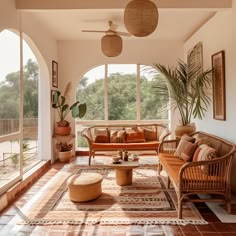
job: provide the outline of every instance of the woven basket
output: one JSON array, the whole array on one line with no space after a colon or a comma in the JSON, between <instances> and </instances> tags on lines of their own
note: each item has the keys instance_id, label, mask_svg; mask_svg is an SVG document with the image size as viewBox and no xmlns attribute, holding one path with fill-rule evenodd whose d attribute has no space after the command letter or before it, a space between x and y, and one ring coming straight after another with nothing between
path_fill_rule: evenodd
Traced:
<instances>
[{"instance_id":1,"label":"woven basket","mask_svg":"<svg viewBox=\"0 0 236 236\"><path fill-rule=\"evenodd\" d=\"M135 36L140 37L144 37L150 35L156 29L158 22L158 13L156 5L151 1L147 0L133 0L127 4L124 14L124 23L128 32Z\"/></svg>"}]
</instances>

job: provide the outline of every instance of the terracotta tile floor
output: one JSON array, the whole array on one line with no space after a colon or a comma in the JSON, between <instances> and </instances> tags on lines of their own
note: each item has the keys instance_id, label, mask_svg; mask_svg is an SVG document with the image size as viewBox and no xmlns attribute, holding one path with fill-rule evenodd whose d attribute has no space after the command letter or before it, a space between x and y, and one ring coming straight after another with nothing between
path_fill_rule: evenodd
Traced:
<instances>
[{"instance_id":1,"label":"terracotta tile floor","mask_svg":"<svg viewBox=\"0 0 236 236\"><path fill-rule=\"evenodd\" d=\"M73 236L77 235L92 236L143 236L232 236L236 236L236 223L232 224L221 223L218 219L209 209L204 203L198 203L196 205L204 218L209 222L209 224L197 226L192 225L182 226L161 225L129 226L102 226L98 225L92 226L79 225L75 226L71 225L60 225L38 226L19 226L12 222L14 216L21 213L15 208L13 204L1 213L0 218L0 236L10 236L15 235L24 236L28 235L39 236ZM31 199L44 184L62 168L63 164L59 163L55 163L48 172L44 175L31 187L22 195L15 202L19 207L23 206L30 199ZM78 157L75 161L77 163L86 164L87 158Z\"/></svg>"}]
</instances>

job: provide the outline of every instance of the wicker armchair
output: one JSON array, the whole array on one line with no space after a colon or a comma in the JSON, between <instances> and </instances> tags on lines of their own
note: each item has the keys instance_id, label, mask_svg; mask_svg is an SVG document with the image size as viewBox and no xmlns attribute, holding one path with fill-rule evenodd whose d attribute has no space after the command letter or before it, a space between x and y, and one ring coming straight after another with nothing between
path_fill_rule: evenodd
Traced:
<instances>
[{"instance_id":1,"label":"wicker armchair","mask_svg":"<svg viewBox=\"0 0 236 236\"><path fill-rule=\"evenodd\" d=\"M230 177L231 173L232 159L235 153L235 145L221 138L202 132L196 132L190 135L196 137L206 137L212 147L216 149L217 158L207 161L187 162L187 163L181 160L173 154L178 144L178 140L163 141L159 146L159 174L163 166L168 175L168 187L170 187L170 181L171 181L177 194L178 202L178 218L182 218L182 205L184 201L199 202L205 202L209 201L216 202L222 201L225 202L228 213L231 213L231 192ZM193 198L198 194L208 194L212 197L205 199ZM207 168L207 172L202 170ZM191 198L188 197L192 194Z\"/></svg>"}]
</instances>

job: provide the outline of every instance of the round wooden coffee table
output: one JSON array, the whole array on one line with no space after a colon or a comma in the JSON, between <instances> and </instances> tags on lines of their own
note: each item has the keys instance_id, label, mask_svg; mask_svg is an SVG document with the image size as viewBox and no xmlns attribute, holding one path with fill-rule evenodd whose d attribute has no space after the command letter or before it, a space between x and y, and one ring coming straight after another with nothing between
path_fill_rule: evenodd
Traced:
<instances>
[{"instance_id":1,"label":"round wooden coffee table","mask_svg":"<svg viewBox=\"0 0 236 236\"><path fill-rule=\"evenodd\" d=\"M132 179L133 169L139 167L139 162L137 161L121 161L123 162L116 164L112 164L114 163L109 164L109 166L114 168L115 169L116 177L116 181L117 185L122 186L132 185Z\"/></svg>"}]
</instances>

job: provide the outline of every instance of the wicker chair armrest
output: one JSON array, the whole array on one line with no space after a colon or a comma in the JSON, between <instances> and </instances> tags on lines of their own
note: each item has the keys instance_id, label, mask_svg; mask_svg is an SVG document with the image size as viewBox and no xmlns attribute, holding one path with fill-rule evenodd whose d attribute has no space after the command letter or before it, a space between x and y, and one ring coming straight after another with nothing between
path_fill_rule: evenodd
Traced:
<instances>
[{"instance_id":1,"label":"wicker chair armrest","mask_svg":"<svg viewBox=\"0 0 236 236\"><path fill-rule=\"evenodd\" d=\"M89 128L87 128L81 132L81 136L86 139L90 147L92 145L93 141L90 130L90 126Z\"/></svg>"},{"instance_id":2,"label":"wicker chair armrest","mask_svg":"<svg viewBox=\"0 0 236 236\"><path fill-rule=\"evenodd\" d=\"M188 190L197 189L202 191L216 188L224 190L230 183L230 176L232 163L232 159L233 155L227 154L225 156L206 161L202 161L190 162L184 164L180 169L178 178L179 180L179 190Z\"/></svg>"},{"instance_id":3,"label":"wicker chair armrest","mask_svg":"<svg viewBox=\"0 0 236 236\"><path fill-rule=\"evenodd\" d=\"M160 143L158 149L158 153L162 153L163 152L168 153L172 153L176 150L179 140L175 139L171 140L165 140Z\"/></svg>"}]
</instances>

